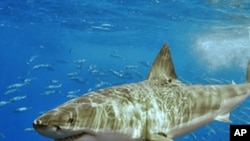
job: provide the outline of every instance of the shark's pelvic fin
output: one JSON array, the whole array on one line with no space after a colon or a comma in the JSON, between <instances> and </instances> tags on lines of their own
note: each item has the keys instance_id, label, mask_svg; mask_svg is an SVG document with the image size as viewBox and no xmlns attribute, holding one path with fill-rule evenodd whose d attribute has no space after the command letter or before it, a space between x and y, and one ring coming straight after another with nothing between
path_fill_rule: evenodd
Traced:
<instances>
[{"instance_id":1,"label":"shark's pelvic fin","mask_svg":"<svg viewBox=\"0 0 250 141\"><path fill-rule=\"evenodd\" d=\"M250 60L248 61L247 70L247 74L246 79L247 83L250 83Z\"/></svg>"},{"instance_id":2,"label":"shark's pelvic fin","mask_svg":"<svg viewBox=\"0 0 250 141\"><path fill-rule=\"evenodd\" d=\"M178 79L176 74L175 71L171 56L169 48L169 47L167 44L163 46L156 58L151 68L148 78L148 80L158 80L170 82L174 81Z\"/></svg>"},{"instance_id":3,"label":"shark's pelvic fin","mask_svg":"<svg viewBox=\"0 0 250 141\"><path fill-rule=\"evenodd\" d=\"M229 118L230 114L229 113L225 113L227 114L217 116L215 119L215 120L223 122L231 122L231 120Z\"/></svg>"}]
</instances>

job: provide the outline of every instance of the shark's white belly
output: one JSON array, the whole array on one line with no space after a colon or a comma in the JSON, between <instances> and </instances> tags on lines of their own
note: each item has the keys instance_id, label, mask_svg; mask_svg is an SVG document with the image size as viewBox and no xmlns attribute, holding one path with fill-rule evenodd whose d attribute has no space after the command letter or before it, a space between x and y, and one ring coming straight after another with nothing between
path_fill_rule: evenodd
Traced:
<instances>
[{"instance_id":1,"label":"shark's white belly","mask_svg":"<svg viewBox=\"0 0 250 141\"><path fill-rule=\"evenodd\" d=\"M76 138L72 138L58 139L54 141L143 141L139 139L133 139L129 136L119 133L110 132L106 132L104 133L96 133L95 135L87 134L80 136Z\"/></svg>"}]
</instances>

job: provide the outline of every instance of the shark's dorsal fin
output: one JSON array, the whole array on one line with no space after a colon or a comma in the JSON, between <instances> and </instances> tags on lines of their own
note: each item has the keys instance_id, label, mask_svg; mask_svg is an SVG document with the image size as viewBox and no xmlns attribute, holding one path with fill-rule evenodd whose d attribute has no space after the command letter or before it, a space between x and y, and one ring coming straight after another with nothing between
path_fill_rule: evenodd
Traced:
<instances>
[{"instance_id":1,"label":"shark's dorsal fin","mask_svg":"<svg viewBox=\"0 0 250 141\"><path fill-rule=\"evenodd\" d=\"M249 83L250 83L250 61L249 59L247 67L247 71L246 82Z\"/></svg>"},{"instance_id":2,"label":"shark's dorsal fin","mask_svg":"<svg viewBox=\"0 0 250 141\"><path fill-rule=\"evenodd\" d=\"M174 66L172 60L170 50L168 45L166 44L165 44L160 51L157 56L151 68L148 78L148 80L157 80L171 82L177 80L177 76L175 72Z\"/></svg>"}]
</instances>

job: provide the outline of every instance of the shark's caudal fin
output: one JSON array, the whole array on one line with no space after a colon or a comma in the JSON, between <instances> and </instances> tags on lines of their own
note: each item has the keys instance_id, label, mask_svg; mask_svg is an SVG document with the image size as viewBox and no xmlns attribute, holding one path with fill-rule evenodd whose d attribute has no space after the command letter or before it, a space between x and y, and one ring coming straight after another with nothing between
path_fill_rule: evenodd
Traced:
<instances>
[{"instance_id":1,"label":"shark's caudal fin","mask_svg":"<svg viewBox=\"0 0 250 141\"><path fill-rule=\"evenodd\" d=\"M247 69L246 82L249 83L250 83L250 59L248 62Z\"/></svg>"},{"instance_id":2,"label":"shark's caudal fin","mask_svg":"<svg viewBox=\"0 0 250 141\"><path fill-rule=\"evenodd\" d=\"M157 80L170 82L174 81L178 79L176 74L175 71L171 56L170 49L169 51L169 46L166 44L165 44L160 51L157 56L151 68L148 78L148 80Z\"/></svg>"}]
</instances>

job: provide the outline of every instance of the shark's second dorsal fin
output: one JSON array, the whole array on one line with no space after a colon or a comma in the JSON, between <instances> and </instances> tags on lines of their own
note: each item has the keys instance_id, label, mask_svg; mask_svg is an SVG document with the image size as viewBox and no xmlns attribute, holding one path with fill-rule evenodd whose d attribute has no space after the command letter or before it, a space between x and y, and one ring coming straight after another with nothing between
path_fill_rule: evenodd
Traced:
<instances>
[{"instance_id":1,"label":"shark's second dorsal fin","mask_svg":"<svg viewBox=\"0 0 250 141\"><path fill-rule=\"evenodd\" d=\"M250 83L250 59L248 62L247 69L246 82L249 83Z\"/></svg>"},{"instance_id":2,"label":"shark's second dorsal fin","mask_svg":"<svg viewBox=\"0 0 250 141\"><path fill-rule=\"evenodd\" d=\"M148 80L157 80L170 82L174 81L178 79L176 74L175 71L171 56L170 49L169 51L169 46L166 44L165 44L160 51L157 56L151 68L148 78Z\"/></svg>"}]
</instances>

